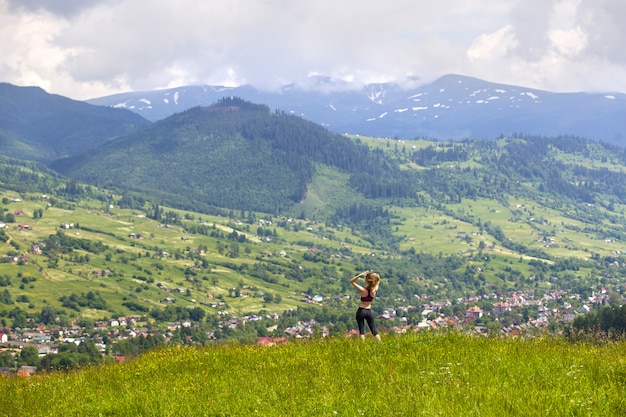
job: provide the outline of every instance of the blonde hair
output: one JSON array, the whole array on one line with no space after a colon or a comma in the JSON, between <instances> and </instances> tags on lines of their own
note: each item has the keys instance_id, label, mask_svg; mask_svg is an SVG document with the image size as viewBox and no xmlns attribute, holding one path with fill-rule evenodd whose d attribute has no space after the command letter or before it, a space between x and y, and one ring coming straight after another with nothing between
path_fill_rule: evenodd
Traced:
<instances>
[{"instance_id":1,"label":"blonde hair","mask_svg":"<svg viewBox=\"0 0 626 417\"><path fill-rule=\"evenodd\" d=\"M368 272L365 278L366 288L371 289L377 287L380 281L380 277L378 273Z\"/></svg>"}]
</instances>

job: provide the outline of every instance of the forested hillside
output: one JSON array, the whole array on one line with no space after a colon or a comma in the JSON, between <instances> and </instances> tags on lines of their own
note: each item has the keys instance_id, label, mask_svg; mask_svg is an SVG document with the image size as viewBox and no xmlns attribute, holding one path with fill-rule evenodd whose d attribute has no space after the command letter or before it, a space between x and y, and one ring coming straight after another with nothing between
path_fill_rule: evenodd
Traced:
<instances>
[{"instance_id":1,"label":"forested hillside","mask_svg":"<svg viewBox=\"0 0 626 417\"><path fill-rule=\"evenodd\" d=\"M375 155L365 146L356 144L343 136L332 134L320 126L281 112L272 113L266 106L252 104L235 98L224 99L212 107L195 108L173 116L146 129L116 141L87 154L70 159L55 162L52 167L62 173L75 179L106 187L112 186L156 193L164 204L185 208L201 209L207 205L239 210L253 210L276 214L284 212L305 198L316 164L324 164L352 175L357 189L371 195L375 188L395 182L394 161L382 161L381 155Z\"/></svg>"},{"instance_id":2,"label":"forested hillside","mask_svg":"<svg viewBox=\"0 0 626 417\"><path fill-rule=\"evenodd\" d=\"M36 87L20 87L5 83L0 83L0 153L5 156L49 162L58 158L74 155L100 145L113 138L127 134L150 124L147 120L138 115L127 110L92 105L57 95L48 94L43 89Z\"/></svg>"}]
</instances>

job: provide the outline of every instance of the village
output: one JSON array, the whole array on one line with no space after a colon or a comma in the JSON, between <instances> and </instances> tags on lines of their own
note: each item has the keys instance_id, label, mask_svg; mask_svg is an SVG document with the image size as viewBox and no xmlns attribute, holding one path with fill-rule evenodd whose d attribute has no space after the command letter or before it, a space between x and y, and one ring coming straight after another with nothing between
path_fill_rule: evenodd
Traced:
<instances>
[{"instance_id":1,"label":"village","mask_svg":"<svg viewBox=\"0 0 626 417\"><path fill-rule=\"evenodd\" d=\"M530 292L512 292L505 297L499 296L495 293L455 300L432 301L424 300L418 305L405 305L385 309L378 313L378 319L384 334L428 331L445 328L487 336L531 336L540 332L557 331L580 315L609 304L612 299L604 288L584 301L577 295L559 291L536 297ZM259 345L270 345L315 337L326 337L339 334L335 331L336 323L323 323L316 319L298 320L295 325L281 326L281 332L277 331L282 317L279 313L253 314L237 317L221 309L218 313L218 326L214 329L203 328L203 341L194 340L192 329L199 330L201 325L191 320L169 322L164 326L148 325L145 316L130 316L95 322L93 329L75 325L66 327L37 324L32 318L27 321L33 327L13 328L0 328L0 353L7 352L15 358L27 347L36 348L39 357L58 354L60 345L69 343L77 345L89 341L105 356L114 351L113 345L127 339L153 337L162 338L162 343L170 343L176 331L185 333L184 343L197 344L208 341L216 341L216 332L228 333L228 329L240 329L261 321L268 331L257 337L255 343ZM27 376L37 373L37 366L22 365L18 368L1 365L0 373ZM331 298L319 295L303 297L302 301L308 304L325 305ZM342 334L346 337L357 337L356 324L350 324ZM125 357L115 356L116 361L125 361Z\"/></svg>"}]
</instances>

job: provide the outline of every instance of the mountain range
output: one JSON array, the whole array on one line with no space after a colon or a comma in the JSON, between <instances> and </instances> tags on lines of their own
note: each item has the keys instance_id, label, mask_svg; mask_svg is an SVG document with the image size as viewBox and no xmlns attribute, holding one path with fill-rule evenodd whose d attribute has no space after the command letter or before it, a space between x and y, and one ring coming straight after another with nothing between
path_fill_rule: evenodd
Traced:
<instances>
[{"instance_id":1,"label":"mountain range","mask_svg":"<svg viewBox=\"0 0 626 417\"><path fill-rule=\"evenodd\" d=\"M160 120L172 114L197 106L209 105L226 96L234 96L294 114L324 126L333 132L405 139L424 138L440 140L476 138L491 139L516 133L544 136L572 135L622 145L626 144L626 95L621 93L558 93L517 86L494 83L461 75L446 75L431 83L408 89L403 88L397 83L370 84L358 89L350 89L329 78L317 77L307 90L290 84L276 92L262 91L250 85L235 87L213 86L190 86L161 90L125 93L86 100L91 104L128 109L152 121Z\"/></svg>"},{"instance_id":2,"label":"mountain range","mask_svg":"<svg viewBox=\"0 0 626 417\"><path fill-rule=\"evenodd\" d=\"M361 91L335 91L331 79L318 79L317 90L305 91L292 86L277 94L263 93L249 86L231 89L201 87L185 89L151 93L136 102L146 104L143 110L131 104L130 95L123 105L110 106L78 101L47 93L39 88L0 84L0 152L6 156L40 161L71 179L97 185L146 192L171 206L207 211L215 207L281 213L299 206L306 200L317 171L330 169L338 190L338 200L326 217L358 195L375 199L413 199L434 180L409 176L398 163L412 160L420 165L429 164L425 158L399 141L382 141L387 148L394 142L400 159L391 161L378 146L370 147L333 131L334 123L353 124L355 130L365 142L367 129L381 129L381 137L389 137L389 131L404 129L458 132L482 132L478 137L482 139L503 135L507 137L539 137L561 134L569 141L610 132L619 144L626 119L620 116L624 114L625 95L616 94L560 94L494 84L466 77L446 76L431 84L409 91L395 84L370 86ZM335 118L333 123L307 120L305 108L322 111ZM151 123L147 116L158 109L169 109L173 113ZM275 110L267 103L271 97L283 100ZM218 96L209 106L191 105ZM247 94L255 96L254 102L239 98ZM553 183L560 174L545 174ZM453 161L465 156L454 154L447 159ZM381 108L391 109L394 102L396 110L379 113ZM290 108L289 99L299 110ZM390 130L383 135L384 125ZM370 117L358 123L356 119ZM351 199L341 198L351 193ZM572 128L573 134L565 135Z\"/></svg>"}]
</instances>

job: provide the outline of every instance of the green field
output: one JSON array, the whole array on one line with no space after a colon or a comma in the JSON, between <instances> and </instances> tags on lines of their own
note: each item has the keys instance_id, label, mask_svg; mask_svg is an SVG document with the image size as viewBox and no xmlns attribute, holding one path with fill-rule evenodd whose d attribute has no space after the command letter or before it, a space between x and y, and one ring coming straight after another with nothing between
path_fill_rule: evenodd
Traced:
<instances>
[{"instance_id":1,"label":"green field","mask_svg":"<svg viewBox=\"0 0 626 417\"><path fill-rule=\"evenodd\" d=\"M30 378L0 378L0 411L7 416L299 416L495 416L617 416L626 414L625 384L626 364L626 344L619 342L602 344L570 343L558 337L541 337L530 339L494 339L449 333L425 333L416 335L385 336L382 345L369 338L364 344L354 339L336 338L262 347L231 344L202 347L171 347L155 350L122 365L114 364L67 373L56 373Z\"/></svg>"}]
</instances>

